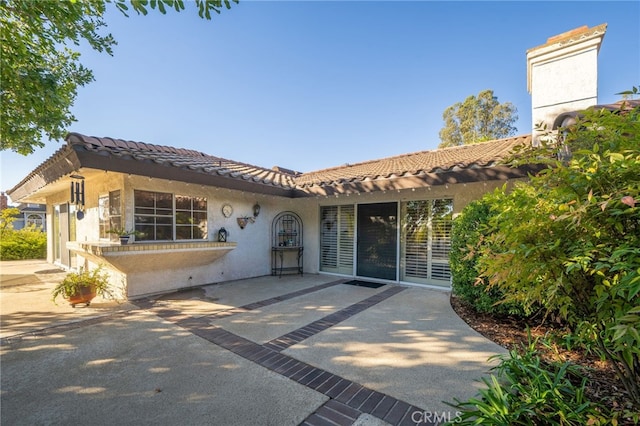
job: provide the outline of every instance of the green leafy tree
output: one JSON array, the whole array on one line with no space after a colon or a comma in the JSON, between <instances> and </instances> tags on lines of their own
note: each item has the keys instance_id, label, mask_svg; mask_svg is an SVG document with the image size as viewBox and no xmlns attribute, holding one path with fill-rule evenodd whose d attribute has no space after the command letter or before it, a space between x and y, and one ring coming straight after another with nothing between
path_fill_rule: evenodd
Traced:
<instances>
[{"instance_id":1,"label":"green leafy tree","mask_svg":"<svg viewBox=\"0 0 640 426\"><path fill-rule=\"evenodd\" d=\"M41 139L46 136L50 140L64 138L68 126L76 120L70 110L76 98L78 88L94 81L93 73L80 63L80 53L72 49L83 41L89 44L94 50L112 55L112 49L116 42L111 34L100 34L107 27L103 19L108 4L112 4L126 16L130 9L145 16L150 9L164 13L171 9L179 12L185 9L185 2L181 0L65 0L50 1L19 0L0 0L0 100L2 106L0 120L0 150L11 150L24 155L32 153L35 147L45 146ZM232 0L194 0L200 17L210 19L212 12L219 13L223 7L230 8Z\"/></svg>"},{"instance_id":2,"label":"green leafy tree","mask_svg":"<svg viewBox=\"0 0 640 426\"><path fill-rule=\"evenodd\" d=\"M441 141L439 148L478 143L506 137L513 135L517 130L514 125L518 118L516 107L508 102L500 104L492 90L484 90L479 93L477 97L472 95L466 98L463 102L459 102L447 108L443 114L444 126L439 133Z\"/></svg>"},{"instance_id":3,"label":"green leafy tree","mask_svg":"<svg viewBox=\"0 0 640 426\"><path fill-rule=\"evenodd\" d=\"M0 237L5 230L13 230L13 223L18 217L20 213L19 209L14 207L4 208L0 213Z\"/></svg>"},{"instance_id":4,"label":"green leafy tree","mask_svg":"<svg viewBox=\"0 0 640 426\"><path fill-rule=\"evenodd\" d=\"M575 126L565 130L563 143L543 149L532 149L522 153L517 162L546 162L550 166L526 184L517 185L511 193L499 191L490 195L493 213L489 226L494 230L489 243L482 247L477 267L489 284L501 290L507 303L517 303L527 307L539 305L566 322L573 332L612 364L636 408L640 408L640 179L640 107L617 110L586 110ZM571 156L565 155L568 146Z\"/></svg>"}]
</instances>

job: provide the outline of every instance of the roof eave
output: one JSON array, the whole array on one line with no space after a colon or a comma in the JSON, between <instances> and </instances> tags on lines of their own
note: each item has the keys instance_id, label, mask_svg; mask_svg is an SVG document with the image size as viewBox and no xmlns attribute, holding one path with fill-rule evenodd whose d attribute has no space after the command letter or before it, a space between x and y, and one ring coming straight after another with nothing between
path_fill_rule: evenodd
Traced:
<instances>
[{"instance_id":1,"label":"roof eave","mask_svg":"<svg viewBox=\"0 0 640 426\"><path fill-rule=\"evenodd\" d=\"M129 157L119 157L111 155L104 155L99 152L89 151L78 146L74 146L80 163L83 168L87 168L112 172L156 178L209 186L276 196L290 197L295 196L296 191L292 188L266 184L240 178L234 178L203 172L197 169L177 167L162 163L157 163L150 160L134 160Z\"/></svg>"},{"instance_id":2,"label":"roof eave","mask_svg":"<svg viewBox=\"0 0 640 426\"><path fill-rule=\"evenodd\" d=\"M305 196L304 192L294 188L267 184L239 178L234 178L213 174L187 168L181 168L149 161L143 161L135 160L130 157L120 157L109 155L104 151L99 152L86 150L81 145L68 145L55 154L7 193L16 202L46 203L46 196L53 190L49 186L55 183L63 177L67 176L81 169L90 169L164 179L268 195L287 197L294 197Z\"/></svg>"},{"instance_id":3,"label":"roof eave","mask_svg":"<svg viewBox=\"0 0 640 426\"><path fill-rule=\"evenodd\" d=\"M11 189L7 191L13 202L28 203L37 203L42 204L46 203L46 187L56 182L61 178L78 170L82 167L81 161L74 150L66 146L55 153L46 161L39 166L23 180Z\"/></svg>"},{"instance_id":4,"label":"roof eave","mask_svg":"<svg viewBox=\"0 0 640 426\"><path fill-rule=\"evenodd\" d=\"M504 165L498 165L489 167L460 169L462 170L431 173L425 173L385 179L352 181L333 185L315 185L303 189L310 196L333 196L384 191L394 191L464 183L494 181L504 181L525 178L540 171L545 166L537 165L528 165L515 168Z\"/></svg>"}]
</instances>

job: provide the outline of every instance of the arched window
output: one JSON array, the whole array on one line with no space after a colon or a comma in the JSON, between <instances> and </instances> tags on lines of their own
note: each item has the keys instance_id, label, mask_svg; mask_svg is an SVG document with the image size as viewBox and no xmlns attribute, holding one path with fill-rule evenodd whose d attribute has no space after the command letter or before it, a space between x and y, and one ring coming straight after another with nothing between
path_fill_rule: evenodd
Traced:
<instances>
[{"instance_id":1,"label":"arched window","mask_svg":"<svg viewBox=\"0 0 640 426\"><path fill-rule=\"evenodd\" d=\"M43 226L43 218L41 215L37 214L29 214L26 219L26 226L34 225L37 227L42 228Z\"/></svg>"}]
</instances>

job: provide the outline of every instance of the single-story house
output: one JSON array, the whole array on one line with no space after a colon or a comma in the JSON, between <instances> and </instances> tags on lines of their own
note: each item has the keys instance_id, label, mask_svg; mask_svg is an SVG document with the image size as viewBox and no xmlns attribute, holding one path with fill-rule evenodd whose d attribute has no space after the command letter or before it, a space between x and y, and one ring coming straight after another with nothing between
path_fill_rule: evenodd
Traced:
<instances>
[{"instance_id":1,"label":"single-story house","mask_svg":"<svg viewBox=\"0 0 640 426\"><path fill-rule=\"evenodd\" d=\"M450 287L449 255L451 222L466 204L487 192L526 177L537 169L532 166L512 168L502 164L516 145L535 144L539 134L533 133L472 145L412 153L304 173L277 167L268 169L191 150L111 138L69 133L65 145L8 192L14 201L46 204L49 234L47 261L70 269L101 264L107 265L114 285L120 286L124 297L133 298L204 284L282 273L318 273L403 284ZM606 29L606 24L591 28L582 27L549 39L544 45L527 51L528 85L532 98L533 123L544 122L551 126L558 115L597 104L597 54ZM137 231L128 244L121 244L113 231L116 227Z\"/></svg>"}]
</instances>

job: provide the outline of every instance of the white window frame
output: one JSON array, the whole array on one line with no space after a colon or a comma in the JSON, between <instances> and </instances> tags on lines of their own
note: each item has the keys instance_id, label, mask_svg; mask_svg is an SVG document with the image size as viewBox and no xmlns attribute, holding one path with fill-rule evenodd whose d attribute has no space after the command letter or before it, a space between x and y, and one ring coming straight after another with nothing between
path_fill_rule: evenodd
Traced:
<instances>
[{"instance_id":1,"label":"white window frame","mask_svg":"<svg viewBox=\"0 0 640 426\"><path fill-rule=\"evenodd\" d=\"M134 218L135 230L140 235L136 237L136 241L141 242L184 241L203 241L208 239L208 202L206 197L185 195L158 191L146 190L134 190ZM138 205L136 200L139 193L144 193L153 194L154 200L154 206L146 206ZM170 238L162 239L157 238L159 228L171 226ZM171 197L171 207L158 206L156 202L159 194L163 199L167 196ZM190 234L191 238L183 238L180 232L180 238L177 238L177 228L185 228L190 227ZM176 208L178 198L189 199L190 208ZM180 221L179 215L185 215L190 218L186 220L192 223L176 223ZM202 237L194 239L195 229L200 229ZM149 227L153 228L153 238L148 237ZM204 203L204 208L196 208L196 203ZM163 223L156 223L159 218ZM147 220L153 219L152 224Z\"/></svg>"}]
</instances>

